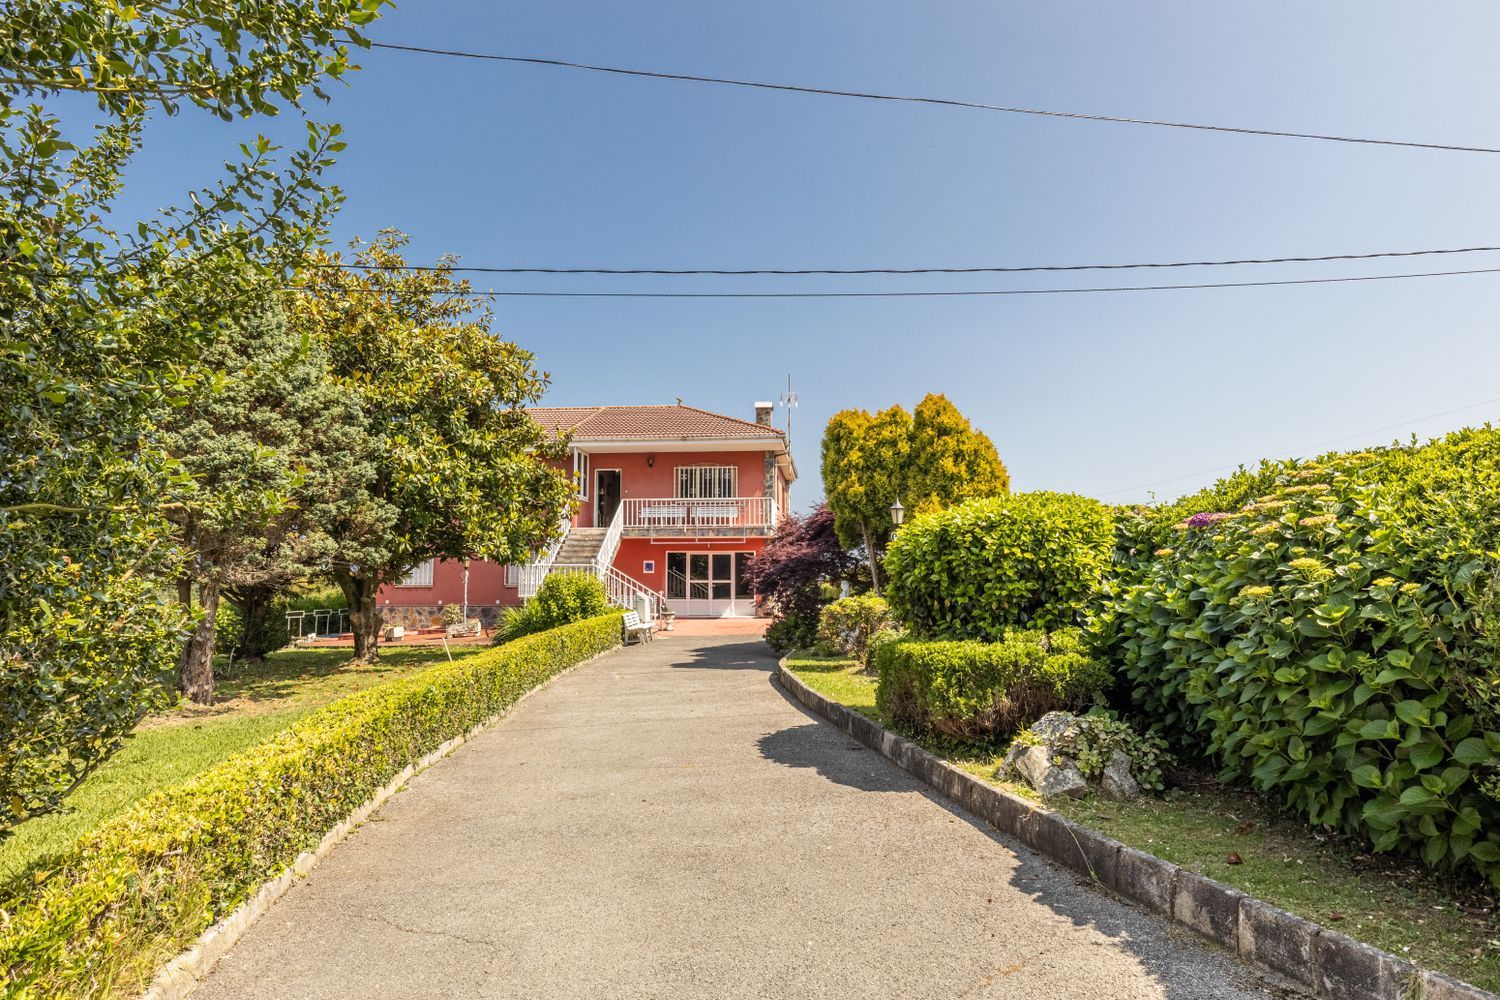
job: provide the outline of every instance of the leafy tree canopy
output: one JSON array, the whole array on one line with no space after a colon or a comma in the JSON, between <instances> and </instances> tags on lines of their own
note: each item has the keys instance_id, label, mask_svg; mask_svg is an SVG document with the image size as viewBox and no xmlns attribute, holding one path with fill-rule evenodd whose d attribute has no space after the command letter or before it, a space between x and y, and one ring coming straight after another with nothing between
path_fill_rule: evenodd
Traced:
<instances>
[{"instance_id":1,"label":"leafy tree canopy","mask_svg":"<svg viewBox=\"0 0 1500 1000\"><path fill-rule=\"evenodd\" d=\"M876 593L880 593L879 557L892 533L891 508L899 500L911 513L934 511L971 498L1001 495L1008 491L1008 475L990 440L972 426L944 396L929 393L919 404L914 417L897 404L873 415L855 408L836 413L826 428L822 448L822 470L826 499L835 516L839 537L846 547L864 549Z\"/></svg>"},{"instance_id":2,"label":"leafy tree canopy","mask_svg":"<svg viewBox=\"0 0 1500 1000\"><path fill-rule=\"evenodd\" d=\"M468 283L455 277L447 259L435 270L408 270L400 253L408 238L390 230L369 245L355 244L352 270L339 255L316 253L304 270L295 313L299 329L325 346L334 378L359 398L366 434L376 443L375 476L362 509L346 508L328 527L337 547L331 568L348 598L358 657L375 656L379 625L375 596L381 584L397 580L427 558L487 558L510 563L523 562L554 537L573 500L573 486L561 468L564 444L550 440L525 410L542 396L548 377L536 369L533 354L490 334L488 305L472 294ZM395 512L391 522L373 520L371 515L387 506Z\"/></svg>"},{"instance_id":3,"label":"leafy tree canopy","mask_svg":"<svg viewBox=\"0 0 1500 1000\"><path fill-rule=\"evenodd\" d=\"M280 275L318 239L336 200L317 180L340 146L336 127L310 126L308 145L277 164L278 150L262 138L184 207L133 223L116 210L118 195L150 109L174 110L183 98L223 115L265 113L348 69L344 49L377 8L352 0L270 5L246 0L182 0L138 6L48 0L11 0L0 20L0 234L0 542L0 835L30 815L50 810L113 749L154 701L159 676L175 657L182 619L155 599L154 581L176 563L166 495L184 474L152 435L159 416L192 390L197 349L269 275ZM97 95L106 123L75 136L41 98L80 89Z\"/></svg>"}]
</instances>

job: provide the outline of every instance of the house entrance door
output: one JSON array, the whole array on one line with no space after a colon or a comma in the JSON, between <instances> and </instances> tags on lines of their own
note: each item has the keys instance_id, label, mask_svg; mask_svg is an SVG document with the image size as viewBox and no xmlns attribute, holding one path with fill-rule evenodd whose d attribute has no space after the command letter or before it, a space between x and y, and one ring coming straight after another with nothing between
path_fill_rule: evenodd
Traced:
<instances>
[{"instance_id":1,"label":"house entrance door","mask_svg":"<svg viewBox=\"0 0 1500 1000\"><path fill-rule=\"evenodd\" d=\"M596 471L595 500L595 525L600 528L609 526L619 506L621 497L621 470L601 469Z\"/></svg>"}]
</instances>

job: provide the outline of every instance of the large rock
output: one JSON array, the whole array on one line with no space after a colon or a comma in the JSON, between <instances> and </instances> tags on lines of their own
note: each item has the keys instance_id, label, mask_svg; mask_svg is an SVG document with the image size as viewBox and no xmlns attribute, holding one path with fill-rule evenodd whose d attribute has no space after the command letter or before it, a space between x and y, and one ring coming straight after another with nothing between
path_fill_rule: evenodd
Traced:
<instances>
[{"instance_id":1,"label":"large rock","mask_svg":"<svg viewBox=\"0 0 1500 1000\"><path fill-rule=\"evenodd\" d=\"M1029 727L1026 742L1016 741L1008 751L1001 769L1002 777L1020 777L1045 798L1062 796L1085 797L1093 788L1075 763L1059 746L1061 739L1078 721L1078 717L1065 712L1050 712ZM1130 773L1130 758L1117 750L1111 756L1097 782L1097 790L1107 797L1119 800L1136 799L1141 793L1140 786Z\"/></svg>"},{"instance_id":2,"label":"large rock","mask_svg":"<svg viewBox=\"0 0 1500 1000\"><path fill-rule=\"evenodd\" d=\"M1072 761L1061 757L1055 758L1050 748L1045 743L1013 748L1006 758L1007 767L1018 773L1045 798L1064 796L1079 798L1087 795L1089 789L1088 782Z\"/></svg>"},{"instance_id":3,"label":"large rock","mask_svg":"<svg viewBox=\"0 0 1500 1000\"><path fill-rule=\"evenodd\" d=\"M1138 798L1141 793L1140 785L1133 777L1130 771L1131 762L1128 756L1116 750L1107 762L1100 778L1099 789L1102 794L1109 798L1117 800L1132 800Z\"/></svg>"}]
</instances>

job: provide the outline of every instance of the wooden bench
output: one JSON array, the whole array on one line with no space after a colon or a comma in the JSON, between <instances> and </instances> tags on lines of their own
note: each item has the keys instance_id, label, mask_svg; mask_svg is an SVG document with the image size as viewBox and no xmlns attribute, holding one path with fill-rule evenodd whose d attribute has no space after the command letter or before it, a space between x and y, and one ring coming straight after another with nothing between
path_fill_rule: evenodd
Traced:
<instances>
[{"instance_id":1,"label":"wooden bench","mask_svg":"<svg viewBox=\"0 0 1500 1000\"><path fill-rule=\"evenodd\" d=\"M634 635L641 642L654 640L654 624L650 622L643 622L638 612L632 610L625 613L623 617L624 640L627 645Z\"/></svg>"}]
</instances>

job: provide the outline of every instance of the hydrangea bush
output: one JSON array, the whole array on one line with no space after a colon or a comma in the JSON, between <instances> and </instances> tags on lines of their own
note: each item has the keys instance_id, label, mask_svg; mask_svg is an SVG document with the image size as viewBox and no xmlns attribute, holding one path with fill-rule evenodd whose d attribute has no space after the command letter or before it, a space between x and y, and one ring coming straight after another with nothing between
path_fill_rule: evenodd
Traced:
<instances>
[{"instance_id":1,"label":"hydrangea bush","mask_svg":"<svg viewBox=\"0 0 1500 1000\"><path fill-rule=\"evenodd\" d=\"M1175 540L1155 550L1131 583L1109 598L1095 638L1098 647L1122 665L1134 708L1174 742L1217 757L1226 775L1277 795L1307 819L1364 837L1376 850L1417 853L1434 868L1473 867L1500 884L1500 614L1500 433L1487 429L1460 433L1430 445L1342 456L1281 471L1270 493L1235 511L1199 512L1175 524Z\"/></svg>"}]
</instances>

